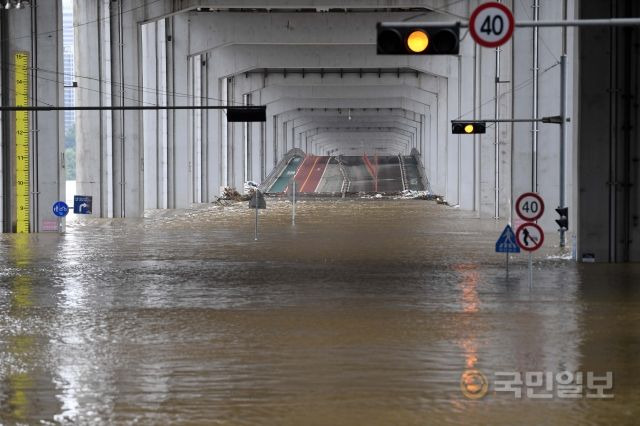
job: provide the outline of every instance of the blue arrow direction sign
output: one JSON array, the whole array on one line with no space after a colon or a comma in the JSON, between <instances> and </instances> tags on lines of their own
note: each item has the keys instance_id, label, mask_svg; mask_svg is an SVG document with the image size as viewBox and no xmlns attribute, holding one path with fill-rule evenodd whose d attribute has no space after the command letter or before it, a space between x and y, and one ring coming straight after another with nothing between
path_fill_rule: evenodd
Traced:
<instances>
[{"instance_id":1,"label":"blue arrow direction sign","mask_svg":"<svg viewBox=\"0 0 640 426\"><path fill-rule=\"evenodd\" d=\"M53 204L53 212L55 216L59 217L63 217L67 215L69 211L69 209L66 203L62 201L59 201Z\"/></svg>"},{"instance_id":2,"label":"blue arrow direction sign","mask_svg":"<svg viewBox=\"0 0 640 426\"><path fill-rule=\"evenodd\" d=\"M507 225L497 241L496 242L496 252L501 253L520 253L520 249L516 241L515 235L510 225Z\"/></svg>"},{"instance_id":3,"label":"blue arrow direction sign","mask_svg":"<svg viewBox=\"0 0 640 426\"><path fill-rule=\"evenodd\" d=\"M74 214L92 214L92 196L82 196L74 195Z\"/></svg>"}]
</instances>

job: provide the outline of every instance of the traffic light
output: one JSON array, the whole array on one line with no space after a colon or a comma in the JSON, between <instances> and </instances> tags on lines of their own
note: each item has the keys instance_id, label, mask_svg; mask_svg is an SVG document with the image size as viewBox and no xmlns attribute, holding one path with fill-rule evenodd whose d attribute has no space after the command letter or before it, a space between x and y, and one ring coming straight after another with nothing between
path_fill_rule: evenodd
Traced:
<instances>
[{"instance_id":1,"label":"traffic light","mask_svg":"<svg viewBox=\"0 0 640 426\"><path fill-rule=\"evenodd\" d=\"M560 215L560 219L557 219L556 222L560 227L564 231L568 230L568 207L564 207L560 208L560 207L555 209L558 214Z\"/></svg>"},{"instance_id":2,"label":"traffic light","mask_svg":"<svg viewBox=\"0 0 640 426\"><path fill-rule=\"evenodd\" d=\"M452 123L452 134L482 134L486 133L486 122L467 122L457 121Z\"/></svg>"},{"instance_id":3,"label":"traffic light","mask_svg":"<svg viewBox=\"0 0 640 426\"><path fill-rule=\"evenodd\" d=\"M454 55L459 53L459 24L429 23L416 23L404 22L402 23L378 23L377 28L377 53L384 55L434 55L441 54Z\"/></svg>"},{"instance_id":4,"label":"traffic light","mask_svg":"<svg viewBox=\"0 0 640 426\"><path fill-rule=\"evenodd\" d=\"M266 106L234 106L227 108L227 122L266 122Z\"/></svg>"}]
</instances>

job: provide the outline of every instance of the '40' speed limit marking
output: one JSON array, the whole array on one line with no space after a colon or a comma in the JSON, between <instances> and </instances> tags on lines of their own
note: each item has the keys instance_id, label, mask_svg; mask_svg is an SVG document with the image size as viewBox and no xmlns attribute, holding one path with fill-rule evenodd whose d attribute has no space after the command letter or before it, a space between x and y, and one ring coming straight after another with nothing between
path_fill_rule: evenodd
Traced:
<instances>
[{"instance_id":1,"label":"'40' speed limit marking","mask_svg":"<svg viewBox=\"0 0 640 426\"><path fill-rule=\"evenodd\" d=\"M545 207L543 200L537 193L531 192L527 192L519 196L516 202L515 207L517 215L524 221L531 222L538 220L543 215Z\"/></svg>"},{"instance_id":2,"label":"'40' speed limit marking","mask_svg":"<svg viewBox=\"0 0 640 426\"><path fill-rule=\"evenodd\" d=\"M485 47L497 47L507 42L511 37L514 31L515 23L512 12L505 5L495 2L489 2L482 4L475 9L470 18L469 25L469 30L475 42Z\"/></svg>"}]
</instances>

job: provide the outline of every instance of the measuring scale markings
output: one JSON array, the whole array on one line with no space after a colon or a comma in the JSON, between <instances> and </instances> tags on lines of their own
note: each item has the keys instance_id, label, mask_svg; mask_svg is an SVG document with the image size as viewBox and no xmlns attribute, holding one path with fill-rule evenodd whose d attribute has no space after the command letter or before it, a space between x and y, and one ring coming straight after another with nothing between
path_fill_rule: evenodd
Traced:
<instances>
[{"instance_id":1,"label":"measuring scale markings","mask_svg":"<svg viewBox=\"0 0 640 426\"><path fill-rule=\"evenodd\" d=\"M29 111L15 111L15 144L16 166L16 215L17 225L16 232L21 233L28 233L30 230L30 195L29 128ZM23 52L19 52L15 54L15 105L19 107L24 106L28 106L29 80L29 57L27 53Z\"/></svg>"}]
</instances>

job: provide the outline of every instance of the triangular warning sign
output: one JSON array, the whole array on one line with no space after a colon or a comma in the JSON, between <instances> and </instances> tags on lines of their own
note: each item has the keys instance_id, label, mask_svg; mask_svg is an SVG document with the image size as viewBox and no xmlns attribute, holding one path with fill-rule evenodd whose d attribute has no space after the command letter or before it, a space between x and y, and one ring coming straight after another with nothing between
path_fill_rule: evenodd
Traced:
<instances>
[{"instance_id":1,"label":"triangular warning sign","mask_svg":"<svg viewBox=\"0 0 640 426\"><path fill-rule=\"evenodd\" d=\"M519 253L520 249L516 241L516 237L510 225L507 225L500 236L496 243L496 247L495 251L499 253Z\"/></svg>"}]
</instances>

